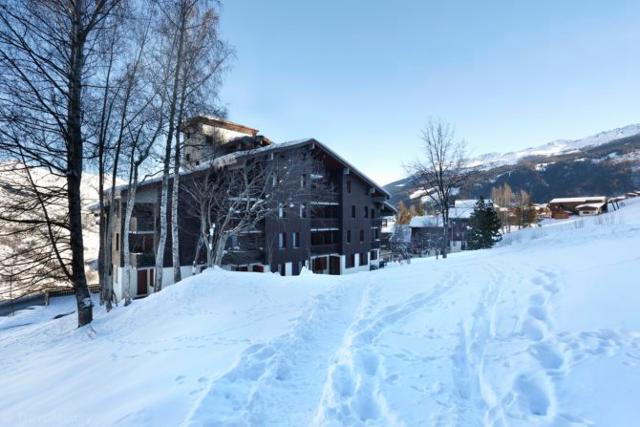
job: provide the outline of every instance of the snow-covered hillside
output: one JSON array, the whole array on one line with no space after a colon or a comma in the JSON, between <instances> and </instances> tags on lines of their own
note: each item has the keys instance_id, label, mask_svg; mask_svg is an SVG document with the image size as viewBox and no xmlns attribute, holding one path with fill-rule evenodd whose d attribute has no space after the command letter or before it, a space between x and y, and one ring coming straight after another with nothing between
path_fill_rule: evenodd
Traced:
<instances>
[{"instance_id":1,"label":"snow-covered hillside","mask_svg":"<svg viewBox=\"0 0 640 427\"><path fill-rule=\"evenodd\" d=\"M474 167L480 167L487 169L500 166L517 164L521 160L528 157L537 156L553 156L563 154L573 153L588 147L595 147L601 145L623 138L640 134L640 124L632 124L624 127L598 133L584 138L573 140L565 140L563 139L552 141L543 145L529 148L515 152L511 152L503 154L499 153L490 153L479 156L473 159L469 162L469 166Z\"/></svg>"},{"instance_id":2,"label":"snow-covered hillside","mask_svg":"<svg viewBox=\"0 0 640 427\"><path fill-rule=\"evenodd\" d=\"M90 205L95 205L98 201L99 175L85 172L82 178L81 189L83 209L83 225L84 231L83 236L85 251L85 259L87 276L90 284L97 283L97 275L91 265L95 264L98 256L99 242L99 235L98 225L94 216L89 209ZM9 183L13 185L24 182L25 187L28 183L27 176L13 170L5 164L0 164L0 197L11 197L4 189L3 183ZM33 168L30 172L35 182L41 186L58 186L63 187L65 183L63 178L53 175L43 168ZM43 284L38 284L11 291L8 283L3 283L0 279L0 301L35 292L40 290ZM15 248L12 244L12 238L11 234L6 238L0 238L0 257L15 252ZM66 199L60 199L57 204L48 204L49 215L59 215L67 211ZM0 235L7 233L8 229L12 224L0 222ZM45 216L40 210L36 210L33 215L39 219ZM36 234L33 238L39 241L45 238ZM59 286L69 286L68 283L60 283ZM51 282L47 286L54 286Z\"/></svg>"},{"instance_id":3,"label":"snow-covered hillside","mask_svg":"<svg viewBox=\"0 0 640 427\"><path fill-rule=\"evenodd\" d=\"M425 259L372 272L343 276L302 275L294 278L258 273L207 272L107 314L98 311L92 328L76 329L74 315L46 321L55 314L73 310L71 303L62 300L50 308L41 308L0 319L0 425L129 425L133 426L218 425L443 425L447 426L504 425L634 425L639 417L638 390L640 383L640 251L640 202L634 201L617 212L598 217L548 223L545 227L514 233L495 249L453 254L446 260Z\"/></svg>"}]
</instances>

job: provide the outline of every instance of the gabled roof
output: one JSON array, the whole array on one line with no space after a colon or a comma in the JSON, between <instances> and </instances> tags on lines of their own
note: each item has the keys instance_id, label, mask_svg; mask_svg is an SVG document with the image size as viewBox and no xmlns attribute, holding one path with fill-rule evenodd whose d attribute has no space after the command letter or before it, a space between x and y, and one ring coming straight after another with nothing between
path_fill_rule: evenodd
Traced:
<instances>
[{"instance_id":1,"label":"gabled roof","mask_svg":"<svg viewBox=\"0 0 640 427\"><path fill-rule=\"evenodd\" d=\"M214 159L214 167L217 162L220 167L234 163L241 158L267 152L275 152L300 147L307 145L314 145L318 147L349 169L350 172L355 174L369 185L388 197L392 196L379 185L364 174L326 145L313 138L306 138L279 143L275 143L271 145L250 150L234 152Z\"/></svg>"},{"instance_id":2,"label":"gabled roof","mask_svg":"<svg viewBox=\"0 0 640 427\"><path fill-rule=\"evenodd\" d=\"M270 145L248 150L234 152L218 157L213 160L214 167L222 167L233 164L243 158L265 153L282 151L307 145L313 145L319 148L349 169L350 173L355 174L369 185L381 193L390 198L390 194L363 173L358 170L334 151L324 144L313 138L308 138L278 143L274 143ZM203 163L200 165L187 171L180 172L180 176L187 176L199 172L205 171L210 167L210 163ZM138 188L146 187L150 185L157 184L162 181L162 176L158 176L147 180L138 184ZM116 186L116 190L122 190L127 188L127 185ZM395 211L395 208L389 205L389 207Z\"/></svg>"}]
</instances>

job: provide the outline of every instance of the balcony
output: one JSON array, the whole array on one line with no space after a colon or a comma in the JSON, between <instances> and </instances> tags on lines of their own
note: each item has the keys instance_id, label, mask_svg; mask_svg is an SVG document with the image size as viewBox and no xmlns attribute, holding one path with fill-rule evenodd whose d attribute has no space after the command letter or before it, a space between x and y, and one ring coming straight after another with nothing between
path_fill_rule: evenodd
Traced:
<instances>
[{"instance_id":1,"label":"balcony","mask_svg":"<svg viewBox=\"0 0 640 427\"><path fill-rule=\"evenodd\" d=\"M318 196L317 200L313 200L309 202L311 206L318 205L322 206L323 205L339 205L341 200L341 198L340 194L322 194Z\"/></svg>"},{"instance_id":2,"label":"balcony","mask_svg":"<svg viewBox=\"0 0 640 427\"><path fill-rule=\"evenodd\" d=\"M311 229L339 229L340 225L340 220L337 218L310 218L310 225Z\"/></svg>"},{"instance_id":3,"label":"balcony","mask_svg":"<svg viewBox=\"0 0 640 427\"><path fill-rule=\"evenodd\" d=\"M130 253L130 261L131 267L137 268L150 267L155 266L155 255L152 253Z\"/></svg>"},{"instance_id":4,"label":"balcony","mask_svg":"<svg viewBox=\"0 0 640 427\"><path fill-rule=\"evenodd\" d=\"M339 243L335 243L331 244L311 245L311 254L314 255L326 254L335 253L339 253L340 249L340 244Z\"/></svg>"},{"instance_id":5,"label":"balcony","mask_svg":"<svg viewBox=\"0 0 640 427\"><path fill-rule=\"evenodd\" d=\"M381 218L373 218L375 219L371 219L371 227L374 227L381 228L382 226L383 219Z\"/></svg>"}]
</instances>

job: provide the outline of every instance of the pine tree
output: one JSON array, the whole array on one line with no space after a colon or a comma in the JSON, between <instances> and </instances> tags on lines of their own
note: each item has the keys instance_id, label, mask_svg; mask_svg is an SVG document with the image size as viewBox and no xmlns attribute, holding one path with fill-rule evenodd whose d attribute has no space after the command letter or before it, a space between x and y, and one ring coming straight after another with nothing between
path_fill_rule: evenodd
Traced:
<instances>
[{"instance_id":1,"label":"pine tree","mask_svg":"<svg viewBox=\"0 0 640 427\"><path fill-rule=\"evenodd\" d=\"M485 203L484 198L480 197L475 207L470 219L470 227L468 245L468 249L476 249L491 248L497 242L501 240L501 223L497 213L491 204Z\"/></svg>"}]
</instances>

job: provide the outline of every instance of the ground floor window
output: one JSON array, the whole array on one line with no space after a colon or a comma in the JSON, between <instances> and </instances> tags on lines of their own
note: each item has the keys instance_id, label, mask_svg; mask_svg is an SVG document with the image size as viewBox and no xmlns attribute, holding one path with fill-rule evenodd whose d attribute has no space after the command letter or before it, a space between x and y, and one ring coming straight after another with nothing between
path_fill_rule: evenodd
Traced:
<instances>
[{"instance_id":1,"label":"ground floor window","mask_svg":"<svg viewBox=\"0 0 640 427\"><path fill-rule=\"evenodd\" d=\"M321 272L327 269L327 257L318 257L313 260L313 266L312 264L313 272Z\"/></svg>"},{"instance_id":2,"label":"ground floor window","mask_svg":"<svg viewBox=\"0 0 640 427\"><path fill-rule=\"evenodd\" d=\"M378 256L377 251L375 250L371 250L370 252L370 256L371 260L377 260Z\"/></svg>"},{"instance_id":3,"label":"ground floor window","mask_svg":"<svg viewBox=\"0 0 640 427\"><path fill-rule=\"evenodd\" d=\"M367 265L368 263L368 253L366 252L361 252L360 255L359 265L362 266Z\"/></svg>"},{"instance_id":4,"label":"ground floor window","mask_svg":"<svg viewBox=\"0 0 640 427\"><path fill-rule=\"evenodd\" d=\"M346 268L351 268L355 266L355 254L351 254L346 256Z\"/></svg>"}]
</instances>

